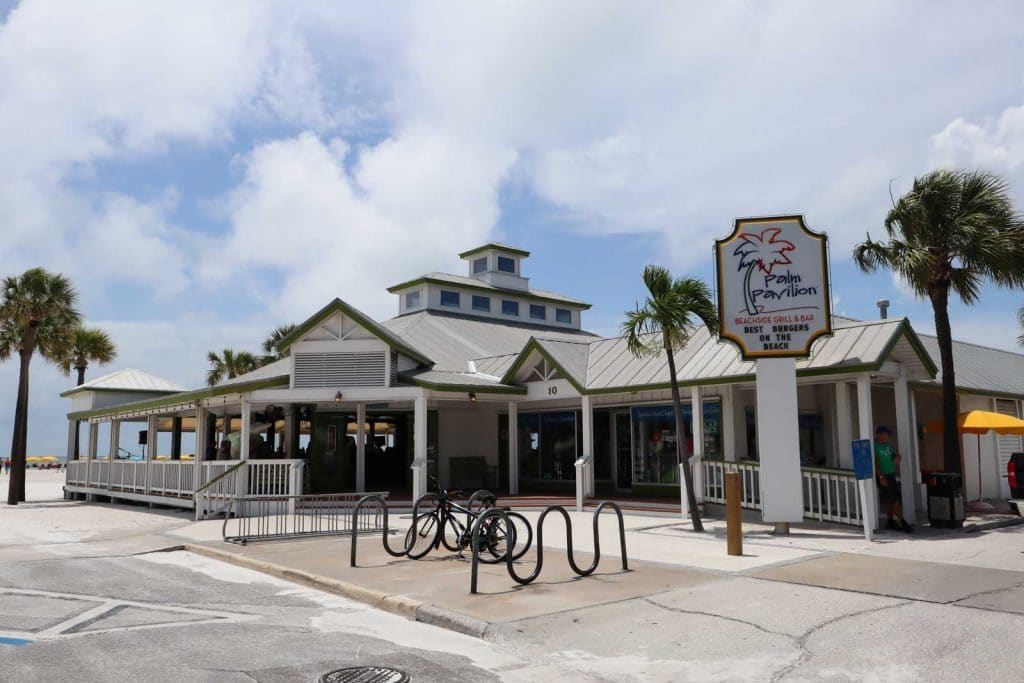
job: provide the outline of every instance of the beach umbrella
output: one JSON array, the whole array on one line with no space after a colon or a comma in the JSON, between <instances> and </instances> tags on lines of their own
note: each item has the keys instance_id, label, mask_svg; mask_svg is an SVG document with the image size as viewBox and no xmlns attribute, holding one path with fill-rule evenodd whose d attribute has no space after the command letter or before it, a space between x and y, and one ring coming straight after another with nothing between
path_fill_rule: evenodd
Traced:
<instances>
[{"instance_id":1,"label":"beach umbrella","mask_svg":"<svg viewBox=\"0 0 1024 683\"><path fill-rule=\"evenodd\" d=\"M37 456L30 456L26 458L26 462L37 462L41 461L41 458Z\"/></svg>"},{"instance_id":2,"label":"beach umbrella","mask_svg":"<svg viewBox=\"0 0 1024 683\"><path fill-rule=\"evenodd\" d=\"M975 434L977 439L979 494L979 501L982 497L981 482L981 454L980 439L981 435L991 432L1002 435L1024 435L1024 420L995 412L979 410L973 410L958 414L957 421L957 427L960 434ZM925 433L943 433L943 422L941 418L927 423L924 428Z\"/></svg>"},{"instance_id":3,"label":"beach umbrella","mask_svg":"<svg viewBox=\"0 0 1024 683\"><path fill-rule=\"evenodd\" d=\"M54 462L59 460L60 459L55 456L51 455L46 455L48 456L42 456L38 459L41 461L48 462Z\"/></svg>"}]
</instances>

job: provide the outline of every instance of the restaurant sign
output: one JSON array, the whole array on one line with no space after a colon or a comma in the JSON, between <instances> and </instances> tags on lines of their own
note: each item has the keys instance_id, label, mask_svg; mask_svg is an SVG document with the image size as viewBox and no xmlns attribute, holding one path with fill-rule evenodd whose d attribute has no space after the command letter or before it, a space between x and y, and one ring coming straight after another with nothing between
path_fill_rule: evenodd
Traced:
<instances>
[{"instance_id":1,"label":"restaurant sign","mask_svg":"<svg viewBox=\"0 0 1024 683\"><path fill-rule=\"evenodd\" d=\"M720 338L737 343L744 359L768 357L808 357L812 343L820 336L831 334L831 319L827 253L827 235L807 229L801 215L737 219L731 236L716 242L718 305L721 324Z\"/></svg>"}]
</instances>

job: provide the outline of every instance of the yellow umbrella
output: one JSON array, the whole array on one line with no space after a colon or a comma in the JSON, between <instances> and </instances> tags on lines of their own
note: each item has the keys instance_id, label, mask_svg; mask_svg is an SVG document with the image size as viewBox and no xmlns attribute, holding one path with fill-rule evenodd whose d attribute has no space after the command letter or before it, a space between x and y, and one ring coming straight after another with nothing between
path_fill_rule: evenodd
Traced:
<instances>
[{"instance_id":1,"label":"yellow umbrella","mask_svg":"<svg viewBox=\"0 0 1024 683\"><path fill-rule=\"evenodd\" d=\"M998 434L1017 435L1024 435L1024 420L999 413L980 410L974 410L958 414L957 425L960 434L974 434L979 435L994 431ZM943 422L941 418L927 423L924 429L925 433L943 433Z\"/></svg>"},{"instance_id":2,"label":"yellow umbrella","mask_svg":"<svg viewBox=\"0 0 1024 683\"><path fill-rule=\"evenodd\" d=\"M991 431L1004 435L1024 435L1024 420L992 411L974 410L958 414L957 425L959 434L975 434L977 438L979 492L979 501L982 497L981 476L981 457L980 436ZM927 423L924 429L925 433L943 433L943 422L941 418Z\"/></svg>"},{"instance_id":3,"label":"yellow umbrella","mask_svg":"<svg viewBox=\"0 0 1024 683\"><path fill-rule=\"evenodd\" d=\"M38 459L41 461L52 462L60 460L55 456L51 455L46 455L48 456L42 456Z\"/></svg>"},{"instance_id":4,"label":"yellow umbrella","mask_svg":"<svg viewBox=\"0 0 1024 683\"><path fill-rule=\"evenodd\" d=\"M41 458L37 456L30 456L26 458L26 462L37 462L41 461Z\"/></svg>"}]
</instances>

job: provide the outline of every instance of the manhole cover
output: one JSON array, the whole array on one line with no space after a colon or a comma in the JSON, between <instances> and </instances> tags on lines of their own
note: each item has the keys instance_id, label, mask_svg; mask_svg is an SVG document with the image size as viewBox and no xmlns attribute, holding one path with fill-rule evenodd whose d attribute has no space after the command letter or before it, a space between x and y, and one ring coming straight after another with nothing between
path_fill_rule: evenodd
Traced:
<instances>
[{"instance_id":1,"label":"manhole cover","mask_svg":"<svg viewBox=\"0 0 1024 683\"><path fill-rule=\"evenodd\" d=\"M386 667L359 667L340 669L323 674L319 679L319 683L407 683L411 680L408 674L402 671Z\"/></svg>"}]
</instances>

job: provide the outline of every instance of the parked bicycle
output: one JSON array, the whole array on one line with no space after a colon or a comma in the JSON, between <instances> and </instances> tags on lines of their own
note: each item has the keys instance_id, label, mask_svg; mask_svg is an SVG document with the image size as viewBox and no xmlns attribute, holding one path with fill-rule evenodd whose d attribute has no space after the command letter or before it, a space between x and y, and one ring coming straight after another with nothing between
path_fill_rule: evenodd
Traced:
<instances>
[{"instance_id":1,"label":"parked bicycle","mask_svg":"<svg viewBox=\"0 0 1024 683\"><path fill-rule=\"evenodd\" d=\"M420 559L430 552L443 546L452 552L462 553L471 547L474 522L480 514L496 506L496 496L486 491L478 491L470 497L464 507L453 500L462 492L442 490L439 494L436 506L419 514L406 534L405 547L409 549L408 558ZM480 561L491 565L505 560L508 546L509 530L503 520L496 516L484 520L479 530ZM526 553L532 543L532 527L524 516L505 507L504 510L514 528L516 546L513 550L513 560L518 560ZM421 538L427 541L418 551L416 545ZM474 501L480 506L472 510ZM413 537L414 529L418 538Z\"/></svg>"}]
</instances>

